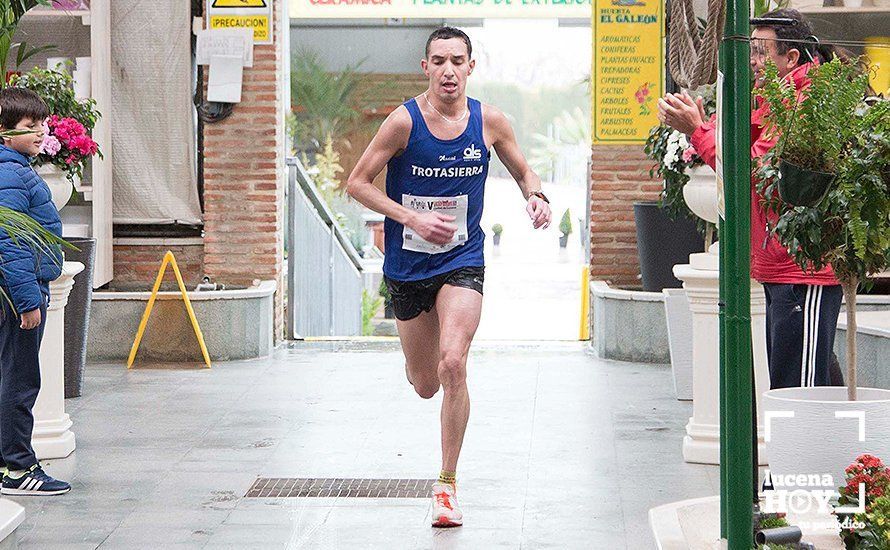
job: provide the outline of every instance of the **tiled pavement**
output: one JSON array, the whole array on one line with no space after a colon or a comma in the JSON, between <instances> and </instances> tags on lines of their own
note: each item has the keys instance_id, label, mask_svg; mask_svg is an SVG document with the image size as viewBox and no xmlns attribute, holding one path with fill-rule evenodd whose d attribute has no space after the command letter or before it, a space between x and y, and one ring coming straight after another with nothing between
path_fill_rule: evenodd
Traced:
<instances>
[{"instance_id":1,"label":"tiled pavement","mask_svg":"<svg viewBox=\"0 0 890 550\"><path fill-rule=\"evenodd\" d=\"M441 394L428 402L418 398L407 383L397 342L294 343L269 359L214 365L214 369L126 369L123 365L93 364L86 370L85 397L67 401L79 447L72 457L47 463L48 472L72 480L73 490L69 495L40 499L17 498L27 509L27 519L17 532L20 548L145 548L466 549L525 548L645 550L654 547L645 515L650 507L678 499L717 494L718 469L683 463L679 447L691 407L674 399L669 367L611 362L592 357L582 344L504 343L475 345L470 362L471 418L459 469L459 494L467 522L461 529L431 530L427 499L307 498L244 498L257 477L396 478L427 479L438 473L438 417Z\"/></svg>"}]
</instances>

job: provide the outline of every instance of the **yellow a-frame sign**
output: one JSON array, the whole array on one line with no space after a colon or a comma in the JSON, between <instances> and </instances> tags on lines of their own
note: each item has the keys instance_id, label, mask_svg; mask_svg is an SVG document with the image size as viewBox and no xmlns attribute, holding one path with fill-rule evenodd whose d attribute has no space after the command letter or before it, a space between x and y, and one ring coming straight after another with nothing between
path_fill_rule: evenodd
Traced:
<instances>
[{"instance_id":1,"label":"yellow a-frame sign","mask_svg":"<svg viewBox=\"0 0 890 550\"><path fill-rule=\"evenodd\" d=\"M137 332L128 360L127 367L131 368L133 364L162 281L168 264L171 264L190 320L202 352L207 369L211 367L211 363L201 330L188 297L187 291L174 256L171 251L167 251L164 257L151 294Z\"/></svg>"}]
</instances>

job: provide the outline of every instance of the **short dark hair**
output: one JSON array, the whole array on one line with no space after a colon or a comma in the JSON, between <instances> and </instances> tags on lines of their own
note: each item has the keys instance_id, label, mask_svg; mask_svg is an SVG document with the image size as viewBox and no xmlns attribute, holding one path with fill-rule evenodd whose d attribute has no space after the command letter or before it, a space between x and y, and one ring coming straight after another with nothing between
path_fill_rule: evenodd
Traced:
<instances>
[{"instance_id":1,"label":"short dark hair","mask_svg":"<svg viewBox=\"0 0 890 550\"><path fill-rule=\"evenodd\" d=\"M425 56L429 57L430 47L431 43L435 40L442 40L455 38L459 38L463 40L467 47L468 53L468 59L472 58L472 45L469 36L461 30L454 27L444 26L435 30L429 37L426 43L425 52Z\"/></svg>"},{"instance_id":2,"label":"short dark hair","mask_svg":"<svg viewBox=\"0 0 890 550\"><path fill-rule=\"evenodd\" d=\"M19 87L8 87L0 91L0 126L8 130L15 128L24 118L29 118L36 122L46 119L49 115L49 109L40 96L31 90Z\"/></svg>"},{"instance_id":3,"label":"short dark hair","mask_svg":"<svg viewBox=\"0 0 890 550\"><path fill-rule=\"evenodd\" d=\"M830 61L833 56L830 49L820 48L812 27L808 20L797 10L789 8L783 8L768 12L762 16L755 28L773 30L777 38L776 47L779 54L786 54L792 49L797 49L801 54L802 64L817 59L821 62ZM794 24L764 24L763 19L785 19L792 20Z\"/></svg>"}]
</instances>

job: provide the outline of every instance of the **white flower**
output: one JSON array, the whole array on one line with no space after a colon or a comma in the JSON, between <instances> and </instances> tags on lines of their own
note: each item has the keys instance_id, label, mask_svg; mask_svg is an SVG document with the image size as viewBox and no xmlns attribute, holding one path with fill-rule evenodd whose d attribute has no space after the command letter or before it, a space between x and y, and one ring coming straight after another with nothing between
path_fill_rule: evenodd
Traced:
<instances>
[{"instance_id":1,"label":"white flower","mask_svg":"<svg viewBox=\"0 0 890 550\"><path fill-rule=\"evenodd\" d=\"M685 134L675 130L668 137L665 155L663 161L664 166L671 170L677 170L677 163L680 159L683 151L689 148L690 145Z\"/></svg>"}]
</instances>

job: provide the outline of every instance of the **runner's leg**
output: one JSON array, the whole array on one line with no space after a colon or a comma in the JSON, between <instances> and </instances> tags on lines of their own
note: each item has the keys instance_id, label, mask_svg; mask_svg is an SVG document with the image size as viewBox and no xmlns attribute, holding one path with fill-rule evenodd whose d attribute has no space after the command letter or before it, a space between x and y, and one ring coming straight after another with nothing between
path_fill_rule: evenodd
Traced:
<instances>
[{"instance_id":1,"label":"runner's leg","mask_svg":"<svg viewBox=\"0 0 890 550\"><path fill-rule=\"evenodd\" d=\"M439 319L439 342L440 356L438 366L438 377L444 391L444 396L441 414L442 434L442 471L455 472L469 416L470 404L466 379L466 364L471 343L479 324L482 304L482 294L469 288L452 286L446 283L439 292L436 303Z\"/></svg>"},{"instance_id":2,"label":"runner's leg","mask_svg":"<svg viewBox=\"0 0 890 550\"><path fill-rule=\"evenodd\" d=\"M418 394L425 399L433 397L437 392L440 386L437 370L439 362L439 320L435 306L430 312L422 312L416 317L407 321L397 320L397 328L406 362L406 368L409 380Z\"/></svg>"}]
</instances>

